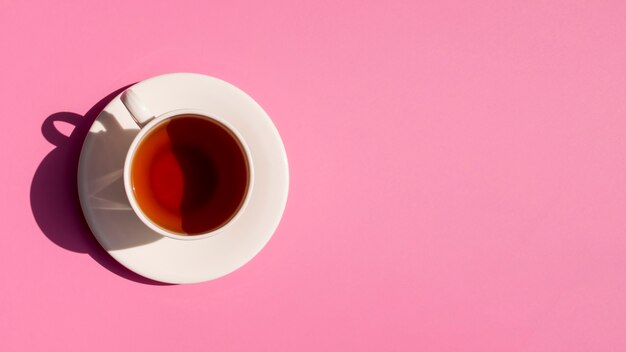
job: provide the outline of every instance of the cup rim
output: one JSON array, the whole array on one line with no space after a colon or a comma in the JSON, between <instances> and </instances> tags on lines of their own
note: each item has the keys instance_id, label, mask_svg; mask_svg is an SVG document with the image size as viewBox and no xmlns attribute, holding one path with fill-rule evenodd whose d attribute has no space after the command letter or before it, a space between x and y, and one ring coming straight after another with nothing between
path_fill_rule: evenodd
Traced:
<instances>
[{"instance_id":1,"label":"cup rim","mask_svg":"<svg viewBox=\"0 0 626 352\"><path fill-rule=\"evenodd\" d=\"M251 154L248 146L237 129L224 119L217 115L198 109L175 109L159 115L154 118L142 127L138 133L134 138L127 152L124 165L123 173L125 192L133 211L144 224L154 231L163 236L179 240L198 240L215 236L223 232L237 221L249 203L254 183L254 169ZM213 230L195 235L183 235L165 229L155 223L145 215L135 198L131 180L131 165L139 144L149 132L166 120L173 118L179 115L197 115L218 122L230 132L233 134L244 151L249 174L246 192L244 199L236 213L223 225Z\"/></svg>"}]
</instances>

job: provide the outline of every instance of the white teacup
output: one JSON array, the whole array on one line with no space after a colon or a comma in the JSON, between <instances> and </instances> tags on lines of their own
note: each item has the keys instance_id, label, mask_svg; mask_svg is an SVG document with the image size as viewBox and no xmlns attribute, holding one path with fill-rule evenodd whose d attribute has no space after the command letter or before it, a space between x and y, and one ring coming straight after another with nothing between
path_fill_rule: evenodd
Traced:
<instances>
[{"instance_id":1,"label":"white teacup","mask_svg":"<svg viewBox=\"0 0 626 352\"><path fill-rule=\"evenodd\" d=\"M250 150L238 131L224 119L209 112L195 109L185 109L173 110L155 117L132 90L128 88L121 96L121 100L141 129L132 142L126 157L124 167L124 184L127 197L133 210L145 225L161 235L178 240L194 240L206 238L222 232L236 222L248 204L254 181L254 172ZM179 165L179 170L158 167L172 158L169 154L151 164L142 163L146 155L137 156L139 149L141 153L148 153L150 143L161 134L170 133L171 126L181 126L186 125L200 127L190 130L188 142L184 127L177 135L175 143L179 146L176 153L172 152ZM176 203L182 181L182 203L180 204L181 228L176 228ZM233 138L232 142L216 128L208 125L219 126ZM193 159L187 155L205 153L201 158ZM241 161L236 149L232 143L236 143L241 149ZM194 183L193 189L188 189L189 183ZM213 136L207 131L217 131ZM200 140L207 141L193 145ZM190 199L187 206L184 199ZM220 145L216 141L225 141ZM245 162L245 170L241 162ZM198 164L206 163L206 167Z\"/></svg>"}]
</instances>

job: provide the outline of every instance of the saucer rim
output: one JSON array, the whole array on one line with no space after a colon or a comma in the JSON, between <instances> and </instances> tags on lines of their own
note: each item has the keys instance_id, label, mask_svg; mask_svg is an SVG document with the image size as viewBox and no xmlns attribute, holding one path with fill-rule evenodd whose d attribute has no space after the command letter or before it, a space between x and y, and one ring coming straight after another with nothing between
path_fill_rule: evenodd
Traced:
<instances>
[{"instance_id":1,"label":"saucer rim","mask_svg":"<svg viewBox=\"0 0 626 352\"><path fill-rule=\"evenodd\" d=\"M195 283L213 280L229 274L245 265L260 252L274 235L282 219L288 201L290 180L289 165L286 150L284 144L276 126L269 116L255 100L242 90L232 84L215 77L197 73L182 72L164 74L148 78L127 88L147 85L158 79L187 76L194 76L199 79L208 79L217 84L226 85L243 99L247 99L255 105L259 112L263 114L271 126L271 129L266 131L266 136L261 138L274 138L281 150L272 157L279 158L284 168L279 172L283 173L284 180L279 187L281 189L279 203L275 208L272 218L265 227L263 233L268 233L263 236L264 240L256 242L252 254L236 265L218 274L209 275L200 279L178 279L170 277L163 277L141 265L136 265L136 261L122 253L127 249L109 249L106 241L108 236L94 226L87 215L87 211L91 206L82 192L82 179L81 174L86 162L85 148L89 135L84 140L80 155L78 169L78 185L80 204L87 223L94 236L102 247L118 262L130 270L140 275L153 280L166 283L181 284ZM97 122L105 111L114 103L120 100L121 92L107 104L94 121ZM165 237L141 223L149 231L163 237L156 241L181 241ZM210 241L214 236L204 238L185 242L201 242ZM135 247L146 247L152 243L146 243ZM225 229L221 234L227 233L229 229ZM133 212L134 217L138 215Z\"/></svg>"}]
</instances>

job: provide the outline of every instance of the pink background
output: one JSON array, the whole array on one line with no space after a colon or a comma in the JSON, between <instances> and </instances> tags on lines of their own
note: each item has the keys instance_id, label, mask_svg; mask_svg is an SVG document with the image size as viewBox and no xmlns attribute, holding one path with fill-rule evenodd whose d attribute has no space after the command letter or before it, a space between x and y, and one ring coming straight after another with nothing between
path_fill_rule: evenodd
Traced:
<instances>
[{"instance_id":1,"label":"pink background","mask_svg":"<svg viewBox=\"0 0 626 352\"><path fill-rule=\"evenodd\" d=\"M526 1L236 2L196 2L122 1L2 2L0 6L0 98L2 102L1 161L0 350L310 351L624 351L626 340L626 1ZM75 159L83 131L99 106L92 107L111 92L156 74L179 71L201 72L229 81L249 93L267 110L283 136L290 162L292 184L284 219L269 245L245 267L219 280L195 285L158 285L127 271L100 249L85 228L75 204ZM57 128L70 138L54 135Z\"/></svg>"}]
</instances>

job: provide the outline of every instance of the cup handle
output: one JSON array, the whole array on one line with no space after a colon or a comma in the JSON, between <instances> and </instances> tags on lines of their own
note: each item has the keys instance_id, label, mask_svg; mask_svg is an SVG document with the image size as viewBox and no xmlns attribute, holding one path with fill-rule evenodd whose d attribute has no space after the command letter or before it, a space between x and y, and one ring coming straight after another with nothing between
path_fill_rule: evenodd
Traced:
<instances>
[{"instance_id":1,"label":"cup handle","mask_svg":"<svg viewBox=\"0 0 626 352\"><path fill-rule=\"evenodd\" d=\"M141 127L142 127L155 117L155 116L141 101L136 94L131 89L127 89L122 93L120 98L122 102L126 108L130 113L135 122Z\"/></svg>"}]
</instances>

